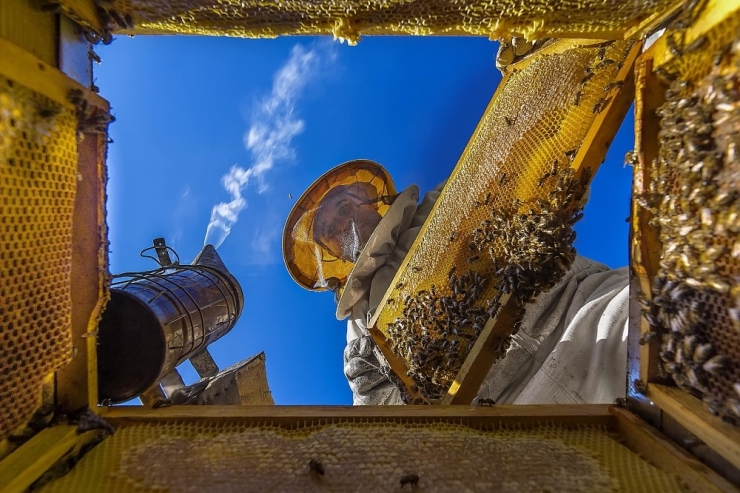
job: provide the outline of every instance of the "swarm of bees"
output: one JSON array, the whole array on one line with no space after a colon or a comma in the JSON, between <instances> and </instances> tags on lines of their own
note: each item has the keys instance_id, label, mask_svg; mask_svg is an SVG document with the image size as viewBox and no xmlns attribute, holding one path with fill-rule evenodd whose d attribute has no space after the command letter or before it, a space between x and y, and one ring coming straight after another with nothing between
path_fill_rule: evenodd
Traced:
<instances>
[{"instance_id":1,"label":"swarm of bees","mask_svg":"<svg viewBox=\"0 0 740 493\"><path fill-rule=\"evenodd\" d=\"M408 374L418 386L411 390L415 393L420 392L423 397L429 400L438 400L455 377L477 337L483 329L489 317L495 316L500 308L500 295L482 305L478 301L490 281L478 272L467 270L463 275L457 275L454 268L448 275L448 285L441 289L433 285L427 290L421 290L405 299L402 315L387 327L392 351L407 362Z\"/></svg>"},{"instance_id":2,"label":"swarm of bees","mask_svg":"<svg viewBox=\"0 0 740 493\"><path fill-rule=\"evenodd\" d=\"M553 287L571 266L576 254L573 244L576 234L572 227L582 216L582 198L587 188L589 173L584 173L582 179L575 179L573 169L558 170L556 161L553 169L544 176L546 180L556 178L556 184L548 193L548 200L538 198L525 202L515 199L510 207L492 209L490 219L484 221L472 234L472 240L467 248L473 252L487 253L492 260L493 270L492 274L498 281L498 291L505 293L513 293L520 307L529 303L540 293Z\"/></svg>"},{"instance_id":3,"label":"swarm of bees","mask_svg":"<svg viewBox=\"0 0 740 493\"><path fill-rule=\"evenodd\" d=\"M414 382L412 393L421 395L426 402L439 400L456 376L489 319L496 317L501 307L501 298L504 293L512 293L519 307L510 334L498 341L496 351L499 356L505 355L510 345L510 336L518 331L524 312L524 306L542 292L551 288L567 271L575 258L573 225L582 217L582 199L589 180L589 172L584 173L581 179L575 179L573 169L559 170L557 160L539 182L554 181L546 197L523 202L515 199L509 207L490 207L490 219L485 220L469 236L467 265L469 269L458 275L454 266L448 273L448 281L444 287L433 286L404 297L402 314L386 327L391 350L406 362L409 375ZM413 403L403 386L399 384L404 402ZM488 206L489 200L483 200L477 207ZM572 150L565 153L569 158L576 153Z\"/></svg>"},{"instance_id":4,"label":"swarm of bees","mask_svg":"<svg viewBox=\"0 0 740 493\"><path fill-rule=\"evenodd\" d=\"M653 214L652 225L659 228L662 249L658 272L653 282L651 300L642 300L643 314L652 328L640 340L644 345L658 339L661 345L659 369L661 376L703 400L708 411L736 424L740 422L740 383L738 362L727 341L738 338L740 289L737 284L737 262L740 257L740 152L740 79L735 74L737 65L731 73L723 75L716 66L712 74L694 84L665 69L659 75L669 83L665 104L656 111L660 119L659 156L652 164L650 182L646 194L636 201ZM669 46L676 56L696 50L707 42L705 38L699 38L686 48L670 36ZM720 65L728 54L740 51L739 43L722 48L714 58L715 66Z\"/></svg>"}]
</instances>

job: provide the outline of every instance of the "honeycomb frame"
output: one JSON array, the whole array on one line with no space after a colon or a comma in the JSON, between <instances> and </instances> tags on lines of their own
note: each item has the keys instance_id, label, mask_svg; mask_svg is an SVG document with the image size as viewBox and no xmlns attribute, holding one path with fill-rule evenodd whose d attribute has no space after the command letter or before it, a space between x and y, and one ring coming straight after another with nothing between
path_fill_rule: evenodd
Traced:
<instances>
[{"instance_id":1,"label":"honeycomb frame","mask_svg":"<svg viewBox=\"0 0 740 493\"><path fill-rule=\"evenodd\" d=\"M71 472L44 485L38 491L155 491L185 489L217 491L283 489L294 491L345 491L360 488L364 491L386 491L400 487L402 478L418 475L418 490L451 489L489 492L497 486L509 491L531 491L536 485L558 491L559 480L589 492L597 484L607 491L722 491L732 487L700 462L681 453L628 411L605 405L537 406L528 409L515 406L465 408L445 407L398 408L378 407L222 407L210 408L177 406L153 410L122 407L105 412L102 416L117 427L116 433L85 455ZM523 478L520 463L530 459L534 473ZM322 475L310 467L311 460L321 465ZM582 466L564 475L575 464Z\"/></svg>"},{"instance_id":2,"label":"honeycomb frame","mask_svg":"<svg viewBox=\"0 0 740 493\"><path fill-rule=\"evenodd\" d=\"M647 202L652 193L651 182L658 173L654 160L661 156L661 136L667 132L661 129L661 117L670 83L666 77L689 81L689 87L675 97L686 98L702 88L709 76L733 62L714 61L721 47L740 38L736 37L740 29L740 6L709 0L699 4L698 16L684 31L683 47L677 47L674 39L683 29L669 28L638 60L636 67L636 107L635 116L636 156L631 221L631 266L641 292L631 295L631 302L638 313L642 311L639 322L641 338L639 375L638 390L690 431L695 434L736 467L740 466L740 430L720 419L721 408L710 411L709 407L722 405L724 399L733 398L732 382L740 381L740 355L737 351L738 338L725 310L732 307L729 295L718 294L708 284L701 287L701 304L708 306L702 318L707 321L707 328L697 330L700 344L710 343L717 348L712 354L729 355L728 369L717 376L707 374L705 402L681 388L675 388L671 374L665 375L663 366L668 359L664 341L669 335L656 330L654 308L646 312L656 298L655 282L657 274L682 283L688 274L664 268L672 250L683 251L690 243L691 233L686 225L686 233L676 236L666 244L662 243L661 230L670 218L683 217L691 210L676 209L672 216L664 215L663 209ZM722 276L738 276L738 262L731 258L731 246L724 254L713 261ZM663 198L682 196L677 185L670 185ZM702 247L706 251L717 242L719 237L711 233ZM690 281L693 285L705 278L692 274ZM700 265L700 258L688 259L694 265ZM702 51L687 47L702 45ZM697 298L700 292L698 288L691 299Z\"/></svg>"},{"instance_id":3,"label":"honeycomb frame","mask_svg":"<svg viewBox=\"0 0 740 493\"><path fill-rule=\"evenodd\" d=\"M490 208L507 207L515 197L524 203L536 199L555 200L547 197L560 187L558 180L552 179L554 168L559 173L571 168L576 180L590 180L584 169L593 176L632 100L631 68L639 48L628 41L559 40L514 65L510 66L429 216L368 325L375 340L411 399L425 399L414 387L419 383L408 377L409 361L394 351L394 341L389 339L388 327L401 317L414 293L433 291L444 297L453 272L460 274L470 270L490 277L491 259L470 252L469 247L475 228L488 217ZM482 290L476 306L499 296L503 309L487 321L455 377L447 380L449 388L441 403L469 404L495 358L500 356L517 320L515 299L499 293L493 282ZM564 65L570 68L565 73L560 69ZM556 72L559 83L551 80ZM546 95L541 87L550 87Z\"/></svg>"}]
</instances>

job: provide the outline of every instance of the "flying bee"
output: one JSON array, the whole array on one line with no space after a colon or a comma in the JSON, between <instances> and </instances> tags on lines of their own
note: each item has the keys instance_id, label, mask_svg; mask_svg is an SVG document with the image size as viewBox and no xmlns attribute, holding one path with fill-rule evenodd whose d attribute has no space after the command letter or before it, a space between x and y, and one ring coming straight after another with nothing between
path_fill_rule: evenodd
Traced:
<instances>
[{"instance_id":1,"label":"flying bee","mask_svg":"<svg viewBox=\"0 0 740 493\"><path fill-rule=\"evenodd\" d=\"M494 399L487 398L482 398L477 401L478 406L492 406L496 404Z\"/></svg>"},{"instance_id":2,"label":"flying bee","mask_svg":"<svg viewBox=\"0 0 740 493\"><path fill-rule=\"evenodd\" d=\"M314 473L322 476L325 474L325 470L323 465L318 461L312 458L309 462L309 470Z\"/></svg>"}]
</instances>

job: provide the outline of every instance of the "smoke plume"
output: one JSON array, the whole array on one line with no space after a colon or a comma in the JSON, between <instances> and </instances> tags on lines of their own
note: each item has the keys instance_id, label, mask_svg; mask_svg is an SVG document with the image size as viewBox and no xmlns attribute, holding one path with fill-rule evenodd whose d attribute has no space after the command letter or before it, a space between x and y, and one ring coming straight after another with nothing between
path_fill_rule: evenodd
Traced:
<instances>
[{"instance_id":1,"label":"smoke plume","mask_svg":"<svg viewBox=\"0 0 740 493\"><path fill-rule=\"evenodd\" d=\"M213 207L204 242L218 248L229 234L239 215L248 205L244 197L245 190L252 183L256 188L257 193L263 193L269 189L269 184L266 180L266 173L280 162L289 162L295 158L295 153L291 145L292 138L304 131L305 124L303 120L298 118L295 111L295 105L306 85L315 77L322 65L331 56L329 44L319 43L308 49L300 45L295 45L286 64L277 71L274 77L271 93L254 109L249 128L244 135L244 144L252 158L252 165L247 169L235 164L221 179L221 183L231 197L231 201L218 203Z\"/></svg>"}]
</instances>

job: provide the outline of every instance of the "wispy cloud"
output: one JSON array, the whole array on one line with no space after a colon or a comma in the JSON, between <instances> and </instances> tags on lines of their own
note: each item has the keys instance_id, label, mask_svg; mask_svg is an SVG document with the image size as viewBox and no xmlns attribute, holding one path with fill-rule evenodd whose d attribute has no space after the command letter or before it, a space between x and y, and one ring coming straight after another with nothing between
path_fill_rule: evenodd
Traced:
<instances>
[{"instance_id":1,"label":"wispy cloud","mask_svg":"<svg viewBox=\"0 0 740 493\"><path fill-rule=\"evenodd\" d=\"M295 45L286 64L277 71L274 77L271 93L255 107L251 119L249 128L244 135L244 144L252 156L252 165L246 169L238 165L233 165L227 174L222 177L222 184L231 197L230 201L214 205L203 244L212 244L216 247L220 246L228 235L242 210L249 206L243 194L251 182L255 184L257 193L263 193L269 189L269 183L265 175L279 162L289 162L295 158L295 152L291 145L293 138L304 130L305 122L297 116L296 104L307 84L311 82L327 62L333 58L332 47L325 43L318 43L309 48L299 45Z\"/></svg>"}]
</instances>

